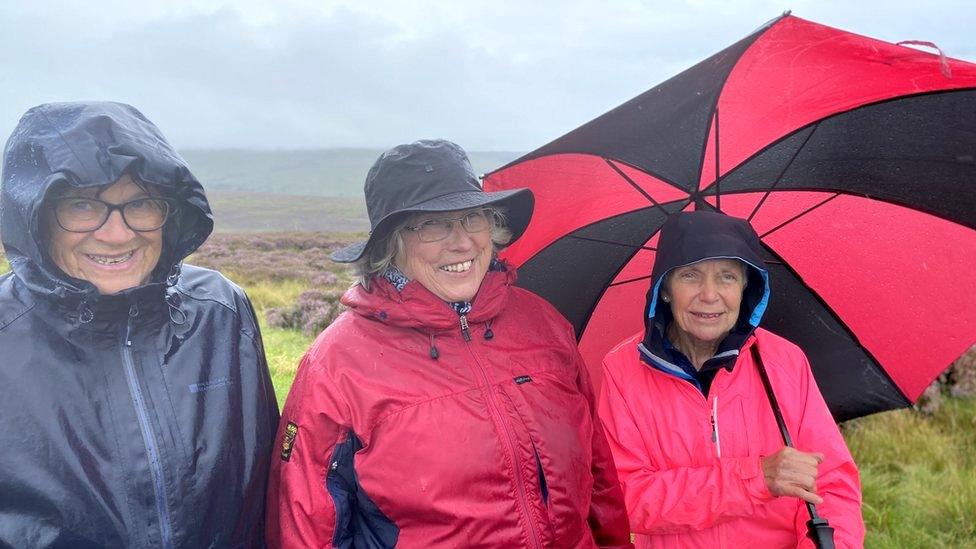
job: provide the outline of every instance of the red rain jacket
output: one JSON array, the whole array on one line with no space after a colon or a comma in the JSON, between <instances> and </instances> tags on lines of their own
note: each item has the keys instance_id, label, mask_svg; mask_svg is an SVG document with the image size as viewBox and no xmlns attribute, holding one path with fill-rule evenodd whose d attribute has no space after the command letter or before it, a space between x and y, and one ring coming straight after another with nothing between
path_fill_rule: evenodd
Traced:
<instances>
[{"instance_id":1,"label":"red rain jacket","mask_svg":"<svg viewBox=\"0 0 976 549\"><path fill-rule=\"evenodd\" d=\"M784 446L750 350L758 338L761 355L796 449L825 453L825 461L820 464L817 491L825 500L816 509L834 527L836 547L862 547L864 538L858 472L845 443L822 398L803 352L796 345L759 327L746 342L731 372L722 369L716 374L707 398L692 384L641 361L637 347L644 335L638 334L614 348L604 359L600 412L624 490L632 528L637 533L636 548L673 547L814 547L806 537L808 515L804 502L798 498L772 496L765 483L759 458L776 452Z\"/></svg>"},{"instance_id":2,"label":"red rain jacket","mask_svg":"<svg viewBox=\"0 0 976 549\"><path fill-rule=\"evenodd\" d=\"M268 495L268 542L273 547L369 546L428 547L630 547L626 516L619 484L596 411L587 371L577 351L571 327L546 301L513 285L515 272L488 272L466 318L469 328L463 332L458 313L415 281L398 292L384 279L376 278L370 292L357 285L342 297L349 309L319 336L304 358L282 414Z\"/></svg>"}]
</instances>

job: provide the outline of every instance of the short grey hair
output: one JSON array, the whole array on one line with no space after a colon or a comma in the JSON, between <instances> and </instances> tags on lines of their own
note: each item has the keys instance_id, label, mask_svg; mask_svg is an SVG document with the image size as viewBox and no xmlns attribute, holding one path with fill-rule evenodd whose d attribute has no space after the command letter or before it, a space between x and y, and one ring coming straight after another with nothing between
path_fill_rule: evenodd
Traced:
<instances>
[{"instance_id":1,"label":"short grey hair","mask_svg":"<svg viewBox=\"0 0 976 549\"><path fill-rule=\"evenodd\" d=\"M385 273L397 255L403 253L404 245L401 232L408 226L415 215L423 214L425 212L416 212L400 218L385 235L371 244L354 264L358 283L368 290L373 277ZM505 208L493 207L484 207L488 212L491 225L490 229L493 248L493 257L511 241L513 234L507 226L507 218ZM442 212L448 214L454 212Z\"/></svg>"}]
</instances>

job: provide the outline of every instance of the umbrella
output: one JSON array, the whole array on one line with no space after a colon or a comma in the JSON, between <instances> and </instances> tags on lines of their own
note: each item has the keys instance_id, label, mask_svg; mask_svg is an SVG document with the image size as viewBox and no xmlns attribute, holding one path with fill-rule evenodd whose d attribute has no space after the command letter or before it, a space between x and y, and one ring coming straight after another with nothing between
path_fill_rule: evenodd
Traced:
<instances>
[{"instance_id":1,"label":"umbrella","mask_svg":"<svg viewBox=\"0 0 976 549\"><path fill-rule=\"evenodd\" d=\"M536 214L524 235L504 253L520 270L519 284L547 298L575 325L581 351L595 382L599 384L601 358L613 345L643 328L642 308L659 228L670 214L687 209L708 208L749 219L761 237L774 292L762 325L800 345L809 356L816 379L837 421L911 404L938 374L973 344L976 324L976 284L971 270L976 263L976 65L838 30L785 14L735 44L643 94L485 177L487 191L530 186L536 195Z\"/></svg>"}]
</instances>

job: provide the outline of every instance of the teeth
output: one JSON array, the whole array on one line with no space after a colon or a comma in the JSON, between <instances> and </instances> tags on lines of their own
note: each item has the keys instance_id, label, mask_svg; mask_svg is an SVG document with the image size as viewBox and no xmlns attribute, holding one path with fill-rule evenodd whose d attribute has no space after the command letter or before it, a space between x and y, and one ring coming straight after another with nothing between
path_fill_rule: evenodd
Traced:
<instances>
[{"instance_id":1,"label":"teeth","mask_svg":"<svg viewBox=\"0 0 976 549\"><path fill-rule=\"evenodd\" d=\"M472 263L471 259L463 262L444 266L440 267L440 269L450 272L464 272L471 268Z\"/></svg>"},{"instance_id":2,"label":"teeth","mask_svg":"<svg viewBox=\"0 0 976 549\"><path fill-rule=\"evenodd\" d=\"M125 262L133 256L134 251L130 251L122 256L115 257L86 254L92 261L104 265L113 265Z\"/></svg>"}]
</instances>

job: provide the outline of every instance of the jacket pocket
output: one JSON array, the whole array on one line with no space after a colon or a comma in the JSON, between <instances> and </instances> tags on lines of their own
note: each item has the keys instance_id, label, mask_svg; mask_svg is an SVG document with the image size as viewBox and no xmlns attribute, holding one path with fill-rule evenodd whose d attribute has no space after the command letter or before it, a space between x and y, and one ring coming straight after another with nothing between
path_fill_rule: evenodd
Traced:
<instances>
[{"instance_id":1,"label":"jacket pocket","mask_svg":"<svg viewBox=\"0 0 976 549\"><path fill-rule=\"evenodd\" d=\"M395 547L400 529L375 504L363 490L359 483L355 468L355 455L362 447L361 441L350 431L346 440L336 445L330 460L326 480L326 486L335 506L336 523L333 539L333 546L344 549L383 549Z\"/></svg>"},{"instance_id":2,"label":"jacket pocket","mask_svg":"<svg viewBox=\"0 0 976 549\"><path fill-rule=\"evenodd\" d=\"M721 444L722 457L746 457L751 454L756 455L758 449L750 448L749 430L747 426L756 424L757 418L752 418L748 422L746 416L741 396L733 396L731 402L725 404L719 403L717 424L715 428Z\"/></svg>"},{"instance_id":3,"label":"jacket pocket","mask_svg":"<svg viewBox=\"0 0 976 549\"><path fill-rule=\"evenodd\" d=\"M539 487L543 503L548 509L549 500L548 487L544 469L537 448L533 442L533 451L536 462Z\"/></svg>"},{"instance_id":4,"label":"jacket pocket","mask_svg":"<svg viewBox=\"0 0 976 549\"><path fill-rule=\"evenodd\" d=\"M565 495L562 500L553 501L552 482L566 482L566 475L559 476L563 461L573 459L569 456L556 454L547 451L546 436L559 436L554 433L548 433L533 421L531 410L525 409L526 403L519 395L511 395L506 387L499 391L503 397L508 413L521 433L519 437L527 441L527 446L531 450L530 465L535 477L531 482L536 499L533 507L544 533L543 540L546 546L557 544L557 524L561 509L563 513L570 510L565 505ZM572 494L574 490L562 486L557 488L558 492ZM532 474L524 470L525 475Z\"/></svg>"}]
</instances>

